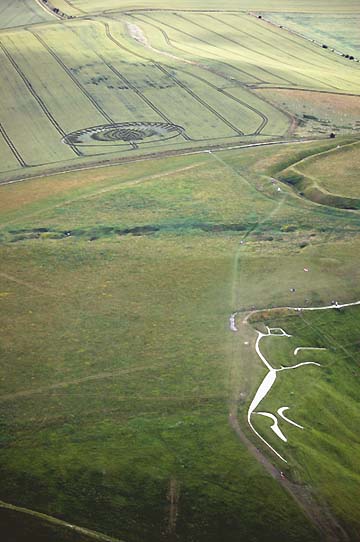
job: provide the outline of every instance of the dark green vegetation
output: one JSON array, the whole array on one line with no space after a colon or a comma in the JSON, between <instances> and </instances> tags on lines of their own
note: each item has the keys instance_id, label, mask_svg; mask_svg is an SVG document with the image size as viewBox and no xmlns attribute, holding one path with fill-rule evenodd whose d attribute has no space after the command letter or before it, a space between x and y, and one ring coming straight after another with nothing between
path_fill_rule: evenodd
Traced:
<instances>
[{"instance_id":1,"label":"dark green vegetation","mask_svg":"<svg viewBox=\"0 0 360 542\"><path fill-rule=\"evenodd\" d=\"M45 542L112 542L122 542L118 539L115 539L94 531L90 531L86 529L67 523L56 518L29 509L18 507L0 501L0 510L1 532L3 540L16 540L16 542L26 542L30 541Z\"/></svg>"}]
</instances>

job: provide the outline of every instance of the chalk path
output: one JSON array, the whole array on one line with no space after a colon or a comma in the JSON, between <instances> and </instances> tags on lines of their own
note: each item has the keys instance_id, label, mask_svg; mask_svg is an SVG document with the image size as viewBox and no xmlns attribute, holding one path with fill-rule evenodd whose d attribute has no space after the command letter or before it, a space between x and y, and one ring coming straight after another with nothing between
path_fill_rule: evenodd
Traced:
<instances>
[{"instance_id":1,"label":"chalk path","mask_svg":"<svg viewBox=\"0 0 360 542\"><path fill-rule=\"evenodd\" d=\"M285 367L282 366L278 369L273 368L260 349L260 341L265 337L273 336L282 337L292 337L281 328L271 328L267 327L267 333L263 333L259 331L255 346L255 349L258 355L268 370L267 374L264 378L257 391L249 407L247 418L249 426L259 439L278 457L287 464L286 459L273 447L270 444L255 428L252 423L252 414L259 414L271 418L274 422L271 426L271 428L278 437L285 442L287 442L286 438L279 427L277 418L274 414L263 412L256 412L256 409L260 403L267 395L277 379L277 373L283 370L290 370L298 368L305 365L315 365L319 366L319 364L314 362L304 362L293 366ZM288 421L283 415L279 415L286 421Z\"/></svg>"},{"instance_id":2,"label":"chalk path","mask_svg":"<svg viewBox=\"0 0 360 542\"><path fill-rule=\"evenodd\" d=\"M279 415L281 417L286 421L291 424L301 429L305 429L299 424L298 424L284 415L283 413L285 410L289 410L289 407L282 407L278 409L277 412Z\"/></svg>"},{"instance_id":3,"label":"chalk path","mask_svg":"<svg viewBox=\"0 0 360 542\"><path fill-rule=\"evenodd\" d=\"M299 351L304 350L326 350L326 348L310 347L297 347L294 351L294 356L296 356L297 355Z\"/></svg>"},{"instance_id":4,"label":"chalk path","mask_svg":"<svg viewBox=\"0 0 360 542\"><path fill-rule=\"evenodd\" d=\"M271 336L286 337L292 337L281 328L271 328L267 327L267 333L257 332L257 337L255 345L256 352L268 371L256 392L254 397L249 407L247 416L248 424L254 433L278 458L287 463L286 459L255 429L252 423L252 416L255 414L264 416L270 418L274 423L270 426L273 431L282 441L287 442L287 439L279 427L278 419L274 414L266 412L257 412L256 409L260 403L267 395L276 381L277 373L286 370L292 370L307 365L322 366L318 363L314 362L305 362L290 366L282 366L278 369L273 368L260 349L260 341L265 337ZM282 307L286 309L300 311L310 311L336 309L353 306L360 305L360 301L343 304L338 303L321 307ZM286 422L303 430L303 427L285 416L284 411L289 409L289 407L282 407L277 410L277 414ZM236 324L236 318L237 312L234 312L229 318L230 330L234 332L238 331ZM326 348L308 347L297 347L294 351L294 356L296 356L300 350L326 350ZM247 317L243 322L247 323ZM254 311L253 313L262 311Z\"/></svg>"}]
</instances>

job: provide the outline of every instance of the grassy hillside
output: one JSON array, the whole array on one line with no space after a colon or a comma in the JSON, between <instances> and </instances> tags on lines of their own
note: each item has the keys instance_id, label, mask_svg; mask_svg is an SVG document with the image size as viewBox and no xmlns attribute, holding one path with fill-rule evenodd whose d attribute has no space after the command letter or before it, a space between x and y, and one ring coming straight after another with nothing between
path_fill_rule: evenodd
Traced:
<instances>
[{"instance_id":1,"label":"grassy hillside","mask_svg":"<svg viewBox=\"0 0 360 542\"><path fill-rule=\"evenodd\" d=\"M345 141L342 145L337 145L324 151L311 156L306 156L293 163L287 163L285 169L277 173L278 178L292 187L301 196L320 204L343 209L355 210L360 208L358 184L358 142Z\"/></svg>"},{"instance_id":2,"label":"grassy hillside","mask_svg":"<svg viewBox=\"0 0 360 542\"><path fill-rule=\"evenodd\" d=\"M217 3L192 0L127 2L111 0L50 0L47 12L39 2L2 2L0 33L0 350L0 511L3 535L8 540L74 542L239 542L314 542L359 540L358 481L358 307L325 311L293 311L276 307L314 307L360 300L358 164L359 64L265 20L264 12L300 20L306 13L313 27L320 17L338 21L351 43L351 22L359 11L356 1L263 0ZM277 373L280 377L252 415L253 426L288 462L284 463L252 430L247 413L267 372L256 350L258 331L266 332L266 326L281 327L293 337L263 337L261 347L274 368L314 360L317 364ZM289 441L279 440L263 411L275 415L284 406L303 429L277 419ZM313 351L295 351L300 345L327 349Z\"/></svg>"},{"instance_id":3,"label":"grassy hillside","mask_svg":"<svg viewBox=\"0 0 360 542\"><path fill-rule=\"evenodd\" d=\"M277 540L285 533L288 540L315 540L317 536L289 496L251 457L227 424L228 402L239 394L248 401L263 372L254 352L228 329L228 318L233 308L269 305L289 300L289 287L296 281L295 303L311 289L314 301L325 302L336 290L348 299L356 295L358 265L350 259L360 218L325 209L291 196L291 192L278 193L266 172L289 155L289 148L269 148L154 161L63 175L2 187L2 261L1 280L3 367L2 394L2 498L126 540L167 540L174 536L182 540L218 540L220 535L235 541L239 535L263 541ZM320 148L310 144L292 148L293 154L315 152ZM305 263L312 268L311 282L301 269ZM338 274L328 273L328 263L331 259ZM331 494L318 491L333 506ZM357 515L349 502L347 514Z\"/></svg>"},{"instance_id":4,"label":"grassy hillside","mask_svg":"<svg viewBox=\"0 0 360 542\"><path fill-rule=\"evenodd\" d=\"M294 135L299 136L314 135L327 135L331 132L338 135L351 134L357 134L360 123L359 119L360 115L360 96L352 95L344 95L333 93L314 92L294 89L268 89L257 89L256 92L285 111L294 115L296 125L294 129Z\"/></svg>"},{"instance_id":5,"label":"grassy hillside","mask_svg":"<svg viewBox=\"0 0 360 542\"><path fill-rule=\"evenodd\" d=\"M303 426L303 430L280 420L280 424L288 439L287 444L280 441L270 429L267 418L255 416L255 425L274 447L287 458L289 463L284 468L291 478L299 479L316 487L332 505L337 514L348 527L351 540L356 540L359 532L359 518L352 505L359 500L359 478L356 471L360 458L360 447L357 432L359 423L358 396L359 308L308 312L304 311L296 316L267 318L260 323L273 327L279 326L290 334L290 338L265 338L262 350L274 367L289 366L308 361L317 362L318 366L304 366L291 371L280 372L273 389L260 405L259 410L274 412L283 405L290 407L288 416ZM294 358L294 349L299 346L323 348L322 351L300 351Z\"/></svg>"},{"instance_id":6,"label":"grassy hillside","mask_svg":"<svg viewBox=\"0 0 360 542\"><path fill-rule=\"evenodd\" d=\"M306 175L310 175L318 181L320 187L331 193L353 198L360 198L359 175L359 144L338 148L335 152L308 160L297 165L297 169Z\"/></svg>"}]
</instances>

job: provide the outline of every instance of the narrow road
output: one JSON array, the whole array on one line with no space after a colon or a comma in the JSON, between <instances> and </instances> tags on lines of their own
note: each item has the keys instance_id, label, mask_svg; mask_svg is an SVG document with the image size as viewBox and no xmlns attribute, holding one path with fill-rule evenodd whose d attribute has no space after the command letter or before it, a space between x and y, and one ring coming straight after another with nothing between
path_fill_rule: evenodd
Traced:
<instances>
[{"instance_id":1,"label":"narrow road","mask_svg":"<svg viewBox=\"0 0 360 542\"><path fill-rule=\"evenodd\" d=\"M280 140L240 144L228 143L230 144L208 146L204 148L179 150L158 152L140 156L123 158L112 158L93 161L88 161L83 165L56 167L49 168L46 172L39 174L29 172L27 175L16 175L8 179L0 180L0 185L9 185L36 179L55 176L73 172L91 170L121 165L136 162L142 162L150 160L160 159L175 156L185 156L216 152L250 148L280 145L308 143L318 141L322 141L327 138L321 137L311 138L298 138L286 140Z\"/></svg>"},{"instance_id":2,"label":"narrow road","mask_svg":"<svg viewBox=\"0 0 360 542\"><path fill-rule=\"evenodd\" d=\"M320 505L315 498L310 488L298 485L281 476L281 473L270 461L249 439L245 434L240 425L238 419L238 407L235 402L231 405L228 419L231 427L252 456L262 465L269 475L279 483L292 497L306 516L322 535L324 542L350 542L348 535L331 514L325 503Z\"/></svg>"}]
</instances>

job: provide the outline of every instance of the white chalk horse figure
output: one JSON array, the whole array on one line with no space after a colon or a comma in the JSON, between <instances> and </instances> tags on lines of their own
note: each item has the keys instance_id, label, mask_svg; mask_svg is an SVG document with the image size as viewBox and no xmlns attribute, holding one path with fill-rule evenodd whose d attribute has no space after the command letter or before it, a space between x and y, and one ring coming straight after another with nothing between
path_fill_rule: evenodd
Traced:
<instances>
[{"instance_id":1,"label":"white chalk horse figure","mask_svg":"<svg viewBox=\"0 0 360 542\"><path fill-rule=\"evenodd\" d=\"M270 427L277 437L284 442L287 442L287 439L280 427L278 418L275 414L268 412L255 410L271 389L276 380L277 374L281 371L294 369L306 365L311 365L320 366L320 364L315 362L305 362L286 367L282 366L277 369L272 367L261 351L259 345L261 340L265 337L273 336L284 337L292 337L281 328L271 328L267 327L267 333L258 332L255 348L258 355L268 370L267 374L260 385L248 409L248 422L252 430L261 440L268 447L283 461L287 462L259 433L254 427L252 423L252 417L254 414L263 416L270 419L273 423ZM277 415L286 422L302 430L304 427L289 418L283 413L290 408L286 406L282 406L277 411ZM294 351L295 357L300 350L325 350L324 348L310 347L297 347Z\"/></svg>"}]
</instances>

